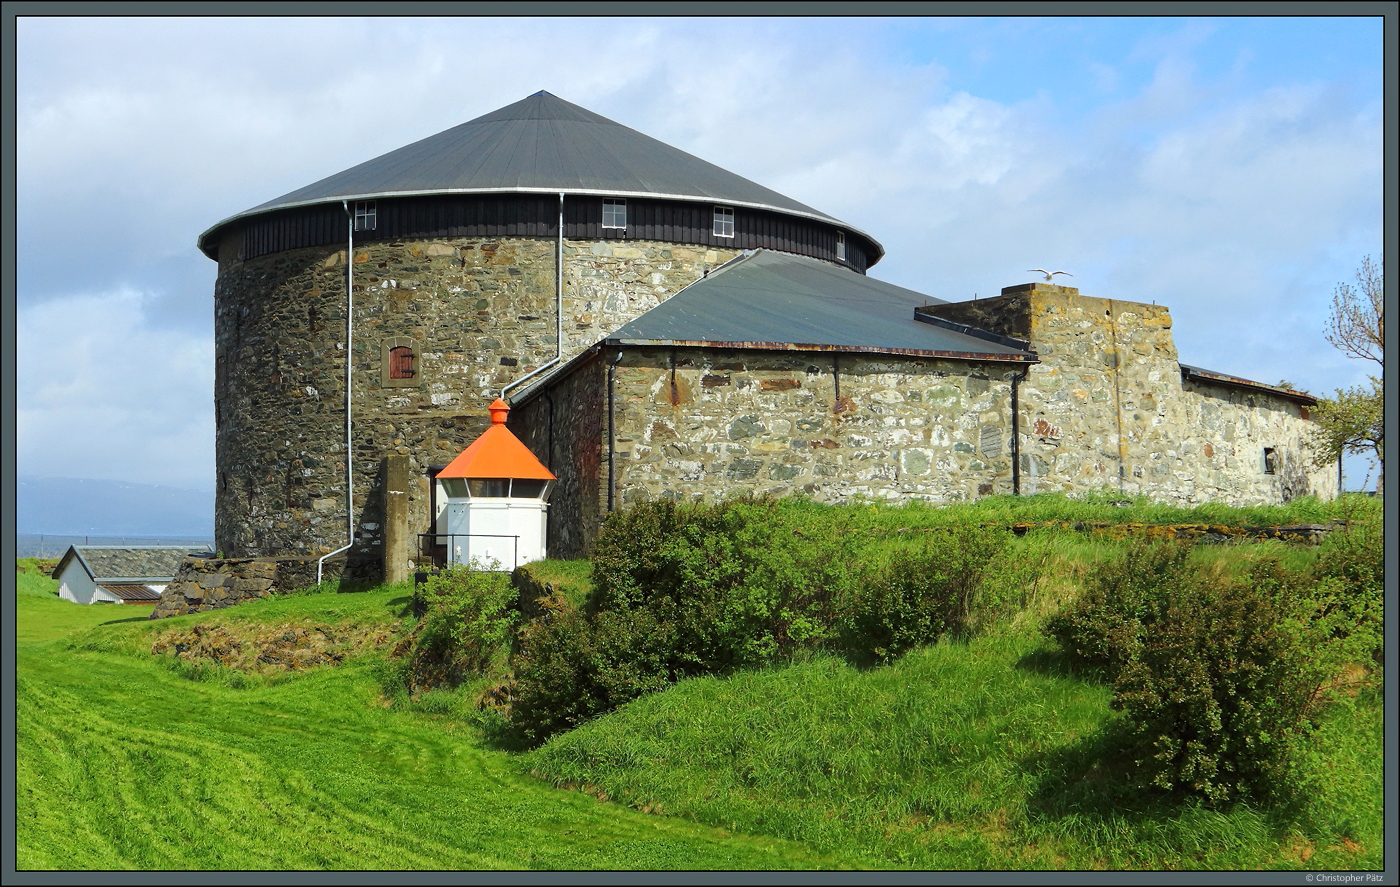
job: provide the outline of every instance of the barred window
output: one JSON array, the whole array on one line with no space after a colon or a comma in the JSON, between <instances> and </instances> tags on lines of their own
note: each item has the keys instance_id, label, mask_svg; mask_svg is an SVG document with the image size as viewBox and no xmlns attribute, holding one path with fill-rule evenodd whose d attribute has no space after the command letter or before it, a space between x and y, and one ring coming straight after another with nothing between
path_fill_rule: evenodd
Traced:
<instances>
[{"instance_id":1,"label":"barred window","mask_svg":"<svg viewBox=\"0 0 1400 887\"><path fill-rule=\"evenodd\" d=\"M713 233L716 236L730 238L735 237L734 209L716 206L714 210Z\"/></svg>"},{"instance_id":2,"label":"barred window","mask_svg":"<svg viewBox=\"0 0 1400 887\"><path fill-rule=\"evenodd\" d=\"M604 198L603 203L603 216L602 227L623 229L627 228L627 208L625 199L612 199Z\"/></svg>"}]
</instances>

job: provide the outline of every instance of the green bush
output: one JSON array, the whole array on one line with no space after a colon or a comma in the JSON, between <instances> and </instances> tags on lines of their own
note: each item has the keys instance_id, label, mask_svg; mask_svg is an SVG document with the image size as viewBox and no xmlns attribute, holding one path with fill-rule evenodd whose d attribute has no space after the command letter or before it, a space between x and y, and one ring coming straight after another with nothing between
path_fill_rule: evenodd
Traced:
<instances>
[{"instance_id":1,"label":"green bush","mask_svg":"<svg viewBox=\"0 0 1400 887\"><path fill-rule=\"evenodd\" d=\"M1009 548L1007 533L966 522L940 528L902 546L888 563L870 565L870 534L861 530L872 509L824 509L806 501L747 498L707 505L678 505L665 500L643 504L610 515L591 551L594 589L581 611L557 610L525 627L516 656L511 718L521 739L532 744L681 679L765 665L802 651L835 648L860 661L885 660L949 631L963 632L981 605L985 581Z\"/></svg>"},{"instance_id":2,"label":"green bush","mask_svg":"<svg viewBox=\"0 0 1400 887\"><path fill-rule=\"evenodd\" d=\"M1357 655L1368 655L1375 638L1367 621L1356 622L1356 611L1338 603L1348 592L1338 576L1286 569L1275 556L1254 561L1239 578L1216 579L1189 561L1190 544L1138 541L1128 546L1122 559L1093 574L1081 599L1046 621L1046 630L1073 660L1099 670L1114 686L1113 707L1124 712L1122 730L1141 785L1198 794L1217 804L1239 797L1285 794L1297 788L1290 768L1319 714L1343 687L1339 681ZM1337 554L1321 562L1352 565L1356 559ZM1341 568L1326 567L1321 573L1339 573Z\"/></svg>"},{"instance_id":3,"label":"green bush","mask_svg":"<svg viewBox=\"0 0 1400 887\"><path fill-rule=\"evenodd\" d=\"M1006 532L963 521L926 537L919 548L900 551L847 597L839 617L841 643L844 651L858 660L888 661L918 646L934 642L945 633L965 634L980 603L985 579L1005 565L1009 544Z\"/></svg>"},{"instance_id":4,"label":"green bush","mask_svg":"<svg viewBox=\"0 0 1400 887\"><path fill-rule=\"evenodd\" d=\"M674 634L669 624L659 623L649 611L607 611L591 616L567 606L549 611L544 618L533 621L522 630L514 665L510 726L515 738L531 746L542 742L555 733L568 730L648 692L663 689L674 680Z\"/></svg>"},{"instance_id":5,"label":"green bush","mask_svg":"<svg viewBox=\"0 0 1400 887\"><path fill-rule=\"evenodd\" d=\"M1113 706L1124 712L1142 782L1162 788L1187 790L1218 804L1245 795L1263 798L1290 790L1288 764L1327 701L1342 665L1327 636L1307 574L1287 572L1272 560L1253 565L1244 577L1214 585L1203 581L1168 584L1149 596L1139 644L1115 679Z\"/></svg>"},{"instance_id":6,"label":"green bush","mask_svg":"<svg viewBox=\"0 0 1400 887\"><path fill-rule=\"evenodd\" d=\"M1383 613L1384 591L1384 556L1383 523L1369 520L1355 523L1345 529L1331 533L1320 546L1313 573L1319 580L1319 587L1330 591L1320 603L1323 615L1331 618L1333 636L1350 639L1360 648L1361 658L1369 658L1376 670L1381 667L1384 649Z\"/></svg>"},{"instance_id":7,"label":"green bush","mask_svg":"<svg viewBox=\"0 0 1400 887\"><path fill-rule=\"evenodd\" d=\"M442 685L455 685L487 668L493 659L512 639L518 619L517 592L510 584L508 574L487 571L473 567L458 566L430 576L422 592L426 611L411 653L412 689Z\"/></svg>"},{"instance_id":8,"label":"green bush","mask_svg":"<svg viewBox=\"0 0 1400 887\"><path fill-rule=\"evenodd\" d=\"M1196 572L1188 563L1191 544L1136 539L1127 545L1120 560L1107 565L1089 577L1085 591L1075 603L1053 615L1046 622L1045 631L1057 641L1070 659L1079 665L1101 670L1108 680L1113 680L1125 664L1137 655L1143 628L1157 617L1159 611L1150 605L1155 600L1190 587L1199 581Z\"/></svg>"},{"instance_id":9,"label":"green bush","mask_svg":"<svg viewBox=\"0 0 1400 887\"><path fill-rule=\"evenodd\" d=\"M680 674L701 674L763 664L774 657L818 644L830 635L833 601L859 581L858 539L828 526L834 517L799 501L746 498L709 505L677 505L667 500L639 505L610 516L592 549L594 593L588 605L589 612L649 610L674 626L677 647L674 665Z\"/></svg>"}]
</instances>

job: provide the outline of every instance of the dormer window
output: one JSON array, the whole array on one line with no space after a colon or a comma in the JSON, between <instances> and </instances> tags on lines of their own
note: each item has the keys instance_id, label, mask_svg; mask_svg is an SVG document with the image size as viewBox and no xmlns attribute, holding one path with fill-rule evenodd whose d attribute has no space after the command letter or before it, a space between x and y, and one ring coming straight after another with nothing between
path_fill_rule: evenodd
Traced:
<instances>
[{"instance_id":1,"label":"dormer window","mask_svg":"<svg viewBox=\"0 0 1400 887\"><path fill-rule=\"evenodd\" d=\"M735 234L734 212L733 208L716 206L714 210L713 227L713 234L718 237L733 238Z\"/></svg>"},{"instance_id":2,"label":"dormer window","mask_svg":"<svg viewBox=\"0 0 1400 887\"><path fill-rule=\"evenodd\" d=\"M614 199L604 198L603 203L603 215L602 228L625 229L627 225L627 208L625 199Z\"/></svg>"},{"instance_id":3,"label":"dormer window","mask_svg":"<svg viewBox=\"0 0 1400 887\"><path fill-rule=\"evenodd\" d=\"M377 213L375 201L357 201L354 206L354 231L371 231L377 229Z\"/></svg>"},{"instance_id":4,"label":"dormer window","mask_svg":"<svg viewBox=\"0 0 1400 887\"><path fill-rule=\"evenodd\" d=\"M846 261L846 253L844 232L837 231L836 254L837 261Z\"/></svg>"}]
</instances>

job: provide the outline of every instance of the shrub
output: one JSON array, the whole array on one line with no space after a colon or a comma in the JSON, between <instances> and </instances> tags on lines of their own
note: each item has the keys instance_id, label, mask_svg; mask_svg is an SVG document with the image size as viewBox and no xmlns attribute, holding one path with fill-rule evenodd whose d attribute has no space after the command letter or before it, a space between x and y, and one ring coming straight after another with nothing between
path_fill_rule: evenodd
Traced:
<instances>
[{"instance_id":1,"label":"shrub","mask_svg":"<svg viewBox=\"0 0 1400 887\"><path fill-rule=\"evenodd\" d=\"M1046 623L1046 632L1056 639L1068 657L1079 665L1102 670L1107 680L1113 680L1125 664L1137 655L1144 623L1150 624L1160 613L1150 604L1162 596L1184 590L1198 582L1197 573L1188 566L1191 544L1137 539L1127 545L1120 560L1105 566L1089 577L1086 590L1076 602L1050 617Z\"/></svg>"},{"instance_id":2,"label":"shrub","mask_svg":"<svg viewBox=\"0 0 1400 887\"><path fill-rule=\"evenodd\" d=\"M521 633L519 650L515 658L510 725L517 738L528 745L538 744L557 732L573 728L642 695L665 688L677 678L674 628L646 610L607 611L590 616L565 606L526 626Z\"/></svg>"},{"instance_id":3,"label":"shrub","mask_svg":"<svg viewBox=\"0 0 1400 887\"><path fill-rule=\"evenodd\" d=\"M482 671L512 638L518 619L516 604L517 593L504 573L488 572L477 567L458 566L430 576L422 593L427 609L411 654L412 684L417 687L458 684L466 678Z\"/></svg>"},{"instance_id":4,"label":"shrub","mask_svg":"<svg viewBox=\"0 0 1400 887\"><path fill-rule=\"evenodd\" d=\"M646 609L674 625L678 670L684 674L700 674L760 664L803 647L817 645L829 635L834 599L858 580L857 538L822 527L823 519L799 502L746 497L710 505L677 505L668 501L646 503L609 516L592 550L594 592L588 608L591 613Z\"/></svg>"},{"instance_id":5,"label":"shrub","mask_svg":"<svg viewBox=\"0 0 1400 887\"><path fill-rule=\"evenodd\" d=\"M1006 532L963 521L928 537L918 549L897 552L883 568L877 571L847 597L840 616L841 645L858 659L888 661L915 647L933 642L946 632L966 633L979 606L985 579L1003 565L1009 544Z\"/></svg>"},{"instance_id":6,"label":"shrub","mask_svg":"<svg viewBox=\"0 0 1400 887\"><path fill-rule=\"evenodd\" d=\"M1331 533L1320 546L1313 572L1323 593L1319 602L1323 617L1330 619L1333 637L1353 640L1358 660L1370 659L1377 670L1382 664L1384 648L1383 614L1384 588L1384 553L1383 526L1378 520L1356 522L1346 529Z\"/></svg>"},{"instance_id":7,"label":"shrub","mask_svg":"<svg viewBox=\"0 0 1400 887\"><path fill-rule=\"evenodd\" d=\"M813 510L799 502L751 498L706 505L677 505L667 500L641 504L610 515L591 551L594 590L581 611L559 610L525 627L516 657L511 719L522 739L531 744L683 678L760 665L796 650L818 646L831 636L833 601L857 579L854 536L828 530Z\"/></svg>"},{"instance_id":8,"label":"shrub","mask_svg":"<svg viewBox=\"0 0 1400 887\"><path fill-rule=\"evenodd\" d=\"M1095 573L1079 601L1047 620L1046 629L1072 659L1100 670L1114 685L1113 707L1124 712L1123 734L1142 785L1199 794L1215 804L1241 797L1285 794L1295 787L1290 767L1318 715L1339 690L1338 679L1357 650L1372 639L1337 602L1342 580L1284 568L1276 557L1257 560L1238 578L1213 579L1188 561L1190 544L1141 541L1130 544L1121 560Z\"/></svg>"},{"instance_id":9,"label":"shrub","mask_svg":"<svg viewBox=\"0 0 1400 887\"><path fill-rule=\"evenodd\" d=\"M1243 578L1212 587L1203 581L1167 584L1148 596L1139 642L1115 680L1113 706L1124 712L1142 782L1161 788L1187 790L1219 804L1242 795L1264 797L1289 790L1288 762L1326 702L1340 666L1324 632L1307 574L1287 572L1272 560L1253 565Z\"/></svg>"}]
</instances>

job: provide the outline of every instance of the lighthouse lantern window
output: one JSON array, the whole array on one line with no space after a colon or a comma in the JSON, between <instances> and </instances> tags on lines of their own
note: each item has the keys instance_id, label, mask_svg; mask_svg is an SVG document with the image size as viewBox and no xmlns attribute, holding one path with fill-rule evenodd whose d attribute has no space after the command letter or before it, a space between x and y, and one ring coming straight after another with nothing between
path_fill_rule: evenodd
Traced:
<instances>
[{"instance_id":1,"label":"lighthouse lantern window","mask_svg":"<svg viewBox=\"0 0 1400 887\"><path fill-rule=\"evenodd\" d=\"M453 498L466 498L468 494L466 481L462 478L445 478L440 481L448 497Z\"/></svg>"},{"instance_id":2,"label":"lighthouse lantern window","mask_svg":"<svg viewBox=\"0 0 1400 887\"><path fill-rule=\"evenodd\" d=\"M469 479L467 483L472 498L507 498L510 494L510 479Z\"/></svg>"},{"instance_id":3,"label":"lighthouse lantern window","mask_svg":"<svg viewBox=\"0 0 1400 887\"><path fill-rule=\"evenodd\" d=\"M520 479L513 479L511 494L512 498L523 498L538 499L543 497L548 482L544 480Z\"/></svg>"}]
</instances>

